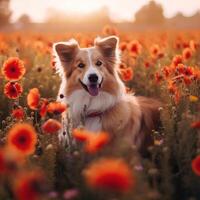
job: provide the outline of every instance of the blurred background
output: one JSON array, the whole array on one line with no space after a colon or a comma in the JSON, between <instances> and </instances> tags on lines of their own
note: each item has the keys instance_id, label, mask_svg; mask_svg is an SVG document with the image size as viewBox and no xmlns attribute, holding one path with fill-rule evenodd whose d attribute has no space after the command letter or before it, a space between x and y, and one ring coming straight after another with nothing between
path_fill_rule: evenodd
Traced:
<instances>
[{"instance_id":1,"label":"blurred background","mask_svg":"<svg viewBox=\"0 0 200 200\"><path fill-rule=\"evenodd\" d=\"M130 31L136 30L157 29L196 29L200 28L200 0L141 0L134 1L132 0L74 0L72 1L64 0L0 0L0 31L12 31L25 30L46 32L58 32L67 31L72 32L77 31L88 32L101 30L103 26L108 24L113 25L119 30Z\"/></svg>"}]
</instances>

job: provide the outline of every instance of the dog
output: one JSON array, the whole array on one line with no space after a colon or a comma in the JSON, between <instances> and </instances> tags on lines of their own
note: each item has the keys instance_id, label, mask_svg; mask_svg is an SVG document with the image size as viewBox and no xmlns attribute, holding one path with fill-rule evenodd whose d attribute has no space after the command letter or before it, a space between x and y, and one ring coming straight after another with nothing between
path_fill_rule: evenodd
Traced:
<instances>
[{"instance_id":1,"label":"dog","mask_svg":"<svg viewBox=\"0 0 200 200\"><path fill-rule=\"evenodd\" d=\"M104 38L96 38L94 42L94 46L87 48L80 48L78 42L73 39L66 42L58 42L53 44L53 50L56 61L56 67L61 77L62 81L60 87L59 94L62 94L62 99L58 94L58 101L63 101L69 105L73 128L79 127L84 117L84 125L86 129L95 132L105 131L114 136L120 135L127 136L132 143L137 146L138 149L143 149L143 147L148 145L152 142L151 131L156 128L156 127L159 122L159 108L161 105L159 101L151 98L139 97L126 93L126 89L124 84L120 78L118 67L120 63L119 38L115 36L111 36ZM61 141L65 140L66 135L61 133L59 137ZM67 121L63 121L64 125L66 125Z\"/></svg>"}]
</instances>

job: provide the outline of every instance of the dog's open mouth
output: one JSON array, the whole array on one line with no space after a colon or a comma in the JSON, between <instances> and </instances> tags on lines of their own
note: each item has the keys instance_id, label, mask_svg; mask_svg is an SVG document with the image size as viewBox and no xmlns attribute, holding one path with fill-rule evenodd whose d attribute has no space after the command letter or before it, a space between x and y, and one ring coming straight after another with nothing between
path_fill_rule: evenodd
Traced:
<instances>
[{"instance_id":1,"label":"dog's open mouth","mask_svg":"<svg viewBox=\"0 0 200 200\"><path fill-rule=\"evenodd\" d=\"M88 85L84 84L79 78L79 81L84 89L92 96L97 96L99 93L99 91L101 87L103 80L102 80L100 84L90 84Z\"/></svg>"}]
</instances>

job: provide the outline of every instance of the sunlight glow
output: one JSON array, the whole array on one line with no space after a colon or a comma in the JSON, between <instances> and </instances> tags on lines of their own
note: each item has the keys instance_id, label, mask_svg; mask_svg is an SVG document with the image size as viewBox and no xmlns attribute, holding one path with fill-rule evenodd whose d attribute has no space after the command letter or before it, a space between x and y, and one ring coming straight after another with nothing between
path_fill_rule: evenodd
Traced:
<instances>
[{"instance_id":1,"label":"sunlight glow","mask_svg":"<svg viewBox=\"0 0 200 200\"><path fill-rule=\"evenodd\" d=\"M149 2L149 0L139 0L135 1L131 0L100 0L102 1L96 0L11 0L11 8L13 12L12 19L14 21L22 14L26 13L34 20L32 21L40 22L44 21L48 10L50 8L63 12L67 14L72 14L76 15L77 14L82 15L94 12L105 6L108 7L110 16L113 20L117 21L128 20L133 20L135 14L141 7ZM183 12L184 15L188 16L192 15L200 9L200 0L191 0L193 1L185 0L154 0L162 5L164 9L164 13L166 17L170 17L174 16L178 12Z\"/></svg>"},{"instance_id":2,"label":"sunlight glow","mask_svg":"<svg viewBox=\"0 0 200 200\"><path fill-rule=\"evenodd\" d=\"M58 0L50 0L48 6L49 7L55 8L55 9L63 11L69 11L71 13L79 13L86 14L92 12L101 8L101 3L100 5L98 1L91 1L87 3L87 1L82 0L78 0L66 1L64 0L59 2L58 4Z\"/></svg>"}]
</instances>

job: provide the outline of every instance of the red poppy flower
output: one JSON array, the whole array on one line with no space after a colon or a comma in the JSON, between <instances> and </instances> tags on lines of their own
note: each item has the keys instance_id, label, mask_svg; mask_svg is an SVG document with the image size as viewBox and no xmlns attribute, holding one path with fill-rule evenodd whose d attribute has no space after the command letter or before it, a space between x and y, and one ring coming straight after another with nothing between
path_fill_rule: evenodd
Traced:
<instances>
[{"instance_id":1,"label":"red poppy flower","mask_svg":"<svg viewBox=\"0 0 200 200\"><path fill-rule=\"evenodd\" d=\"M14 188L14 192L16 199L21 200L36 200L40 199L41 195L44 193L44 189L45 181L43 174L39 171L32 171L30 172L23 172L23 173L18 175L15 181Z\"/></svg>"},{"instance_id":2,"label":"red poppy flower","mask_svg":"<svg viewBox=\"0 0 200 200\"><path fill-rule=\"evenodd\" d=\"M27 96L27 103L29 107L33 110L37 110L39 105L40 98L40 94L38 88L34 88L30 90Z\"/></svg>"},{"instance_id":3,"label":"red poppy flower","mask_svg":"<svg viewBox=\"0 0 200 200\"><path fill-rule=\"evenodd\" d=\"M193 40L191 40L190 43L190 45L189 45L192 51L195 52L197 50L198 46L198 44Z\"/></svg>"},{"instance_id":4,"label":"red poppy flower","mask_svg":"<svg viewBox=\"0 0 200 200\"><path fill-rule=\"evenodd\" d=\"M183 60L182 56L181 55L177 55L173 57L175 58L172 59L172 65L176 67L179 65L177 64L182 64Z\"/></svg>"},{"instance_id":5,"label":"red poppy flower","mask_svg":"<svg viewBox=\"0 0 200 200\"><path fill-rule=\"evenodd\" d=\"M151 62L147 60L148 61L144 61L144 66L147 68L151 67L152 63Z\"/></svg>"},{"instance_id":6,"label":"red poppy flower","mask_svg":"<svg viewBox=\"0 0 200 200\"><path fill-rule=\"evenodd\" d=\"M37 135L34 128L29 124L25 123L17 123L19 124L15 124L9 131L7 135L7 142L8 148L21 154L22 155L29 155L35 152L35 146L37 142Z\"/></svg>"},{"instance_id":7,"label":"red poppy flower","mask_svg":"<svg viewBox=\"0 0 200 200\"><path fill-rule=\"evenodd\" d=\"M174 48L177 49L181 49L182 47L182 42L178 40L177 40L174 45Z\"/></svg>"},{"instance_id":8,"label":"red poppy flower","mask_svg":"<svg viewBox=\"0 0 200 200\"><path fill-rule=\"evenodd\" d=\"M22 94L23 90L23 89L19 83L15 82L8 82L4 87L4 93L7 97L11 99L15 99L17 98Z\"/></svg>"},{"instance_id":9,"label":"red poppy flower","mask_svg":"<svg viewBox=\"0 0 200 200\"><path fill-rule=\"evenodd\" d=\"M131 41L128 45L130 53L134 56L139 56L137 55L141 54L142 48L141 44L136 40L132 40L134 41Z\"/></svg>"},{"instance_id":10,"label":"red poppy flower","mask_svg":"<svg viewBox=\"0 0 200 200\"><path fill-rule=\"evenodd\" d=\"M176 69L180 74L184 74L185 72L186 66L183 64L178 64Z\"/></svg>"},{"instance_id":11,"label":"red poppy flower","mask_svg":"<svg viewBox=\"0 0 200 200\"><path fill-rule=\"evenodd\" d=\"M192 169L195 174L199 176L200 176L200 155L197 156L197 157L192 160Z\"/></svg>"},{"instance_id":12,"label":"red poppy flower","mask_svg":"<svg viewBox=\"0 0 200 200\"><path fill-rule=\"evenodd\" d=\"M121 76L124 81L128 81L132 80L133 76L133 72L132 68L129 67L125 69L121 69L120 74L121 72Z\"/></svg>"},{"instance_id":13,"label":"red poppy flower","mask_svg":"<svg viewBox=\"0 0 200 200\"><path fill-rule=\"evenodd\" d=\"M46 121L42 126L42 130L47 133L53 133L58 132L61 128L62 127L60 122L56 120L52 119L50 119Z\"/></svg>"},{"instance_id":14,"label":"red poppy flower","mask_svg":"<svg viewBox=\"0 0 200 200\"><path fill-rule=\"evenodd\" d=\"M125 51L127 48L127 43L125 42L121 42L120 45L120 49L121 51Z\"/></svg>"},{"instance_id":15,"label":"red poppy flower","mask_svg":"<svg viewBox=\"0 0 200 200\"><path fill-rule=\"evenodd\" d=\"M66 110L67 108L66 104L59 102L53 102L49 103L47 110L48 112L56 114L60 114Z\"/></svg>"},{"instance_id":16,"label":"red poppy flower","mask_svg":"<svg viewBox=\"0 0 200 200\"><path fill-rule=\"evenodd\" d=\"M192 56L193 53L191 49L189 48L185 48L183 51L182 55L184 60L189 60Z\"/></svg>"},{"instance_id":17,"label":"red poppy flower","mask_svg":"<svg viewBox=\"0 0 200 200\"><path fill-rule=\"evenodd\" d=\"M189 46L189 42L187 41L183 41L182 46L183 44L183 48L188 48Z\"/></svg>"},{"instance_id":18,"label":"red poppy flower","mask_svg":"<svg viewBox=\"0 0 200 200\"><path fill-rule=\"evenodd\" d=\"M157 44L153 44L155 45L151 46L150 51L151 57L155 59L157 59L160 52L160 48Z\"/></svg>"},{"instance_id":19,"label":"red poppy flower","mask_svg":"<svg viewBox=\"0 0 200 200\"><path fill-rule=\"evenodd\" d=\"M81 142L85 142L85 144L84 148L86 152L91 153L95 153L101 149L109 142L110 138L108 134L103 132L96 133L94 132L88 131L84 129L74 129L73 132L73 136L76 140Z\"/></svg>"},{"instance_id":20,"label":"red poppy flower","mask_svg":"<svg viewBox=\"0 0 200 200\"><path fill-rule=\"evenodd\" d=\"M73 132L73 137L78 141L83 142L87 141L90 136L90 133L87 131L83 129L74 129Z\"/></svg>"},{"instance_id":21,"label":"red poppy flower","mask_svg":"<svg viewBox=\"0 0 200 200\"><path fill-rule=\"evenodd\" d=\"M162 72L163 70L163 74L164 74L166 78L170 76L168 75L170 75L172 71L170 67L166 66L164 68L163 66Z\"/></svg>"},{"instance_id":22,"label":"red poppy flower","mask_svg":"<svg viewBox=\"0 0 200 200\"><path fill-rule=\"evenodd\" d=\"M193 128L198 128L196 129L200 128L200 121L196 121L192 123L191 126Z\"/></svg>"},{"instance_id":23,"label":"red poppy flower","mask_svg":"<svg viewBox=\"0 0 200 200\"><path fill-rule=\"evenodd\" d=\"M86 143L85 147L85 151L89 153L95 153L104 147L109 141L109 139L110 139L108 134L103 132L99 132L101 133L95 133L91 134Z\"/></svg>"},{"instance_id":24,"label":"red poppy flower","mask_svg":"<svg viewBox=\"0 0 200 200\"><path fill-rule=\"evenodd\" d=\"M160 59L164 57L166 55L162 52L159 52L157 58Z\"/></svg>"},{"instance_id":25,"label":"red poppy flower","mask_svg":"<svg viewBox=\"0 0 200 200\"><path fill-rule=\"evenodd\" d=\"M200 70L197 68L196 67L193 71L193 79L196 80L200 80Z\"/></svg>"},{"instance_id":26,"label":"red poppy flower","mask_svg":"<svg viewBox=\"0 0 200 200\"><path fill-rule=\"evenodd\" d=\"M4 62L2 69L2 74L4 75L7 80L12 81L16 81L22 78L25 73L26 70L25 69L23 61L22 62L19 58L15 57L12 57L10 58Z\"/></svg>"},{"instance_id":27,"label":"red poppy flower","mask_svg":"<svg viewBox=\"0 0 200 200\"><path fill-rule=\"evenodd\" d=\"M93 188L121 192L125 192L129 191L134 184L135 181L130 168L129 167L122 159L114 158L103 158L96 161L89 165L87 169L84 170L83 174L85 178L88 185Z\"/></svg>"},{"instance_id":28,"label":"red poppy flower","mask_svg":"<svg viewBox=\"0 0 200 200\"><path fill-rule=\"evenodd\" d=\"M190 76L194 74L194 68L189 66L185 68L185 72L184 72L186 76Z\"/></svg>"},{"instance_id":29,"label":"red poppy flower","mask_svg":"<svg viewBox=\"0 0 200 200\"><path fill-rule=\"evenodd\" d=\"M18 107L20 108L17 108L13 110L12 111L11 115L13 116L11 117L18 119L19 120L24 118L24 111L22 107Z\"/></svg>"},{"instance_id":30,"label":"red poppy flower","mask_svg":"<svg viewBox=\"0 0 200 200\"><path fill-rule=\"evenodd\" d=\"M160 83L163 79L163 76L158 72L156 72L155 75L155 79L156 83Z\"/></svg>"},{"instance_id":31,"label":"red poppy flower","mask_svg":"<svg viewBox=\"0 0 200 200\"><path fill-rule=\"evenodd\" d=\"M168 84L168 89L171 94L175 94L177 90L177 88L174 82L173 81L169 81Z\"/></svg>"},{"instance_id":32,"label":"red poppy flower","mask_svg":"<svg viewBox=\"0 0 200 200\"><path fill-rule=\"evenodd\" d=\"M186 85L190 85L192 83L191 78L190 78L186 76L184 76L184 82Z\"/></svg>"},{"instance_id":33,"label":"red poppy flower","mask_svg":"<svg viewBox=\"0 0 200 200\"><path fill-rule=\"evenodd\" d=\"M47 99L43 99L41 104L40 111L39 113L41 117L45 117L45 116L47 112L48 104L48 100Z\"/></svg>"},{"instance_id":34,"label":"red poppy flower","mask_svg":"<svg viewBox=\"0 0 200 200\"><path fill-rule=\"evenodd\" d=\"M53 70L57 69L56 68L56 61L55 56L52 56L51 59L51 65Z\"/></svg>"},{"instance_id":35,"label":"red poppy flower","mask_svg":"<svg viewBox=\"0 0 200 200\"><path fill-rule=\"evenodd\" d=\"M109 25L107 25L103 27L103 31L102 31L104 35L117 35L117 30L113 27Z\"/></svg>"}]
</instances>

